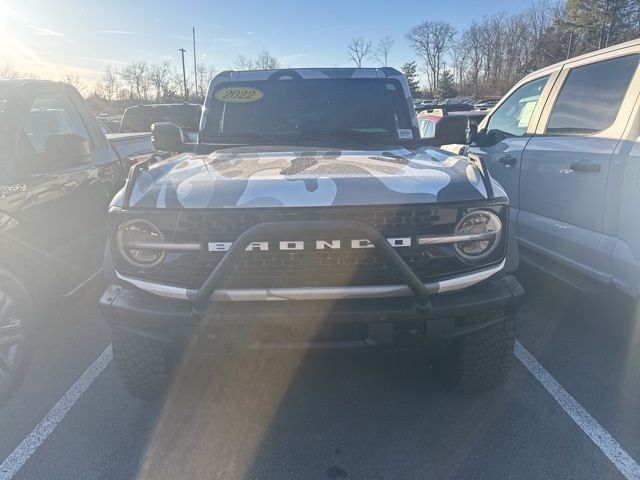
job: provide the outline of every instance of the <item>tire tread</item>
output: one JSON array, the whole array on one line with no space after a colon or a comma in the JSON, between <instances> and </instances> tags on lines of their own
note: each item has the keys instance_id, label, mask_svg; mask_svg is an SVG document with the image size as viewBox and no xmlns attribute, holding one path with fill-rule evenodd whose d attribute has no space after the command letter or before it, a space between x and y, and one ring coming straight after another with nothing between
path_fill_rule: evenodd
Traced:
<instances>
[{"instance_id":1,"label":"tire tread","mask_svg":"<svg viewBox=\"0 0 640 480\"><path fill-rule=\"evenodd\" d=\"M158 398L165 392L169 382L169 374L166 356L161 344L130 334L123 330L115 328L112 333L113 357L114 364L124 385L132 395L146 401Z\"/></svg>"},{"instance_id":2,"label":"tire tread","mask_svg":"<svg viewBox=\"0 0 640 480\"><path fill-rule=\"evenodd\" d=\"M439 361L439 369L442 373L444 384L455 391L465 393L475 393L492 389L502 384L509 372L513 361L513 355L515 344L515 324L513 316L507 316L504 320L478 331L466 335L458 339L450 346L445 354ZM500 311L494 315L504 315Z\"/></svg>"}]
</instances>

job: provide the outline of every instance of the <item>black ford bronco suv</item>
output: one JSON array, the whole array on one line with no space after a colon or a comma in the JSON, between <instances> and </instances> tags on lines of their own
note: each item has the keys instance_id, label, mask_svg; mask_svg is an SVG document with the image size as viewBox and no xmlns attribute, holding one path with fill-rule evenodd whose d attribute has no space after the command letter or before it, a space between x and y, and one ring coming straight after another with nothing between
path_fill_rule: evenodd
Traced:
<instances>
[{"instance_id":1,"label":"black ford bronco suv","mask_svg":"<svg viewBox=\"0 0 640 480\"><path fill-rule=\"evenodd\" d=\"M112 281L99 302L113 330L114 362L131 393L142 398L156 397L169 384L173 367L188 344L210 343L209 348L224 348L230 341L239 347L371 346L429 350L441 379L450 387L474 391L498 385L508 372L514 350L514 315L524 291L509 271L517 264L517 252L510 248L508 199L499 184L491 180L481 161L453 155L432 146L438 139L421 139L405 77L392 68L375 69L302 69L219 73L210 84L202 116L198 144L186 145L177 125L156 122L151 131L157 149L180 153L155 165L140 164L132 168L125 188L113 199L109 213L111 233L105 256L105 269Z\"/></svg>"}]
</instances>

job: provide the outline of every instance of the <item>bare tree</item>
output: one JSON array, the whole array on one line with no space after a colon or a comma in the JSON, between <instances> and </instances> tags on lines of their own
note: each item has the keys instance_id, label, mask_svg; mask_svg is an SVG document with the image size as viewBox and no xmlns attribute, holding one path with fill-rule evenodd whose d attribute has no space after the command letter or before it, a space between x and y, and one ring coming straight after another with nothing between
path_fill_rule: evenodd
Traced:
<instances>
[{"instance_id":1,"label":"bare tree","mask_svg":"<svg viewBox=\"0 0 640 480\"><path fill-rule=\"evenodd\" d=\"M237 55L234 62L236 69L245 71L252 70L267 70L280 68L280 62L276 57L272 56L269 50L265 49L258 53L254 59L252 59L243 55Z\"/></svg>"},{"instance_id":2,"label":"bare tree","mask_svg":"<svg viewBox=\"0 0 640 480\"><path fill-rule=\"evenodd\" d=\"M128 65L120 72L120 76L126 84L129 90L131 96L133 96L137 99L146 99L150 85L149 80L149 68L146 62L133 62Z\"/></svg>"},{"instance_id":3,"label":"bare tree","mask_svg":"<svg viewBox=\"0 0 640 480\"><path fill-rule=\"evenodd\" d=\"M504 94L513 84L528 73L565 59L569 55L575 55L595 50L600 46L609 45L640 36L640 2L636 0L537 0L525 11L508 14L503 12L474 21L457 39L452 26L439 22L426 22L411 29L407 35L409 43L424 62L430 86L433 90L444 76L445 62L453 62L452 72L456 90L461 94L475 97ZM451 76L447 74L447 85L438 90L451 90Z\"/></svg>"},{"instance_id":4,"label":"bare tree","mask_svg":"<svg viewBox=\"0 0 640 480\"><path fill-rule=\"evenodd\" d=\"M167 94L167 99L171 99L175 101L184 101L184 83L183 74L181 70L172 70L170 76ZM190 75L187 79L187 92L192 91L192 78Z\"/></svg>"},{"instance_id":5,"label":"bare tree","mask_svg":"<svg viewBox=\"0 0 640 480\"><path fill-rule=\"evenodd\" d=\"M201 101L204 99L209 83L216 73L215 67L212 65L198 64L196 71L197 82L199 86L199 99L197 99Z\"/></svg>"},{"instance_id":6,"label":"bare tree","mask_svg":"<svg viewBox=\"0 0 640 480\"><path fill-rule=\"evenodd\" d=\"M544 61L545 53L541 50L542 41L552 27L555 19L558 14L559 1L539 0L524 13L529 23L528 34L528 39L529 45L534 47L524 50L527 54L527 63L529 67L535 70L547 65Z\"/></svg>"},{"instance_id":7,"label":"bare tree","mask_svg":"<svg viewBox=\"0 0 640 480\"><path fill-rule=\"evenodd\" d=\"M116 94L116 98L119 100L126 100L130 98L133 96L131 92L125 87L120 87L122 88L119 88Z\"/></svg>"},{"instance_id":8,"label":"bare tree","mask_svg":"<svg viewBox=\"0 0 640 480\"><path fill-rule=\"evenodd\" d=\"M104 97L109 103L116 97L119 86L119 79L117 74L114 70L110 64L106 68L102 78L101 86L101 90Z\"/></svg>"},{"instance_id":9,"label":"bare tree","mask_svg":"<svg viewBox=\"0 0 640 480\"><path fill-rule=\"evenodd\" d=\"M362 62L371 54L373 49L371 41L365 41L363 37L360 37L351 39L347 46L347 52L349 56L349 60L354 62L358 68L362 68Z\"/></svg>"},{"instance_id":10,"label":"bare tree","mask_svg":"<svg viewBox=\"0 0 640 480\"><path fill-rule=\"evenodd\" d=\"M7 79L18 78L20 75L15 69L12 65L6 64L4 66L0 66L0 78L3 79Z\"/></svg>"},{"instance_id":11,"label":"bare tree","mask_svg":"<svg viewBox=\"0 0 640 480\"><path fill-rule=\"evenodd\" d=\"M407 40L416 52L425 62L427 69L430 87L433 91L437 86L438 80L445 55L451 47L456 32L453 26L446 22L434 21L427 21L411 29L406 35Z\"/></svg>"},{"instance_id":12,"label":"bare tree","mask_svg":"<svg viewBox=\"0 0 640 480\"><path fill-rule=\"evenodd\" d=\"M106 97L103 84L99 81L96 81L93 89L89 96L90 97L101 99L106 99Z\"/></svg>"},{"instance_id":13,"label":"bare tree","mask_svg":"<svg viewBox=\"0 0 640 480\"><path fill-rule=\"evenodd\" d=\"M453 75L455 82L456 80L459 86L463 83L464 70L468 62L468 58L470 53L463 44L462 41L454 41L452 49L451 58L453 62Z\"/></svg>"},{"instance_id":14,"label":"bare tree","mask_svg":"<svg viewBox=\"0 0 640 480\"><path fill-rule=\"evenodd\" d=\"M63 78L63 82L68 84L75 88L79 93L83 94L86 87L82 81L81 80L79 75L75 74L67 73L64 79Z\"/></svg>"},{"instance_id":15,"label":"bare tree","mask_svg":"<svg viewBox=\"0 0 640 480\"><path fill-rule=\"evenodd\" d=\"M535 62L531 61L529 68L534 70L567 58L567 56L573 54L579 35L575 32L575 27L568 19L566 4L559 0L552 9L549 27L544 30L539 38L535 49L536 53ZM640 36L640 21L638 24L638 33Z\"/></svg>"},{"instance_id":16,"label":"bare tree","mask_svg":"<svg viewBox=\"0 0 640 480\"><path fill-rule=\"evenodd\" d=\"M255 69L265 70L272 69L276 69L280 68L280 63L278 59L272 56L268 50L263 50L259 52L254 61Z\"/></svg>"},{"instance_id":17,"label":"bare tree","mask_svg":"<svg viewBox=\"0 0 640 480\"><path fill-rule=\"evenodd\" d=\"M390 36L386 36L378 41L374 49L374 55L375 59L379 62L382 67L388 67L388 59L390 51L394 44L394 39Z\"/></svg>"},{"instance_id":18,"label":"bare tree","mask_svg":"<svg viewBox=\"0 0 640 480\"><path fill-rule=\"evenodd\" d=\"M255 70L253 60L241 54L236 56L234 62L235 68L242 71Z\"/></svg>"},{"instance_id":19,"label":"bare tree","mask_svg":"<svg viewBox=\"0 0 640 480\"><path fill-rule=\"evenodd\" d=\"M466 61L467 69L467 73L473 89L473 94L474 98L479 98L480 80L480 74L483 62L483 54L481 42L482 36L479 24L474 21L468 29L463 34L460 43L461 48L467 52Z\"/></svg>"},{"instance_id":20,"label":"bare tree","mask_svg":"<svg viewBox=\"0 0 640 480\"><path fill-rule=\"evenodd\" d=\"M170 77L172 70L169 62L164 62L159 65L152 65L149 69L149 80L155 92L156 98L156 102L163 98L166 97L169 89Z\"/></svg>"}]
</instances>

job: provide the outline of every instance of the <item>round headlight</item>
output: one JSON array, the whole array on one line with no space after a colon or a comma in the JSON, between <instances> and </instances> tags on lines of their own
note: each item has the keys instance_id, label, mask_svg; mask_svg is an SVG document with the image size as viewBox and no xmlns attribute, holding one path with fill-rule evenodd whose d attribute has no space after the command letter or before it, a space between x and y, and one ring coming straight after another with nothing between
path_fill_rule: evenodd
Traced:
<instances>
[{"instance_id":1,"label":"round headlight","mask_svg":"<svg viewBox=\"0 0 640 480\"><path fill-rule=\"evenodd\" d=\"M162 242L164 239L158 228L151 223L145 220L136 219L124 222L118 229L116 235L117 244L119 251L123 258L133 265L140 268L149 268L157 265L163 260L165 253L163 250L152 248L152 244L158 242Z\"/></svg>"},{"instance_id":2,"label":"round headlight","mask_svg":"<svg viewBox=\"0 0 640 480\"><path fill-rule=\"evenodd\" d=\"M471 240L458 242L454 246L457 255L464 261L475 262L483 260L493 253L500 243L502 224L498 216L492 212L483 210L476 210L465 215L458 223L455 230L455 235L467 236Z\"/></svg>"}]
</instances>

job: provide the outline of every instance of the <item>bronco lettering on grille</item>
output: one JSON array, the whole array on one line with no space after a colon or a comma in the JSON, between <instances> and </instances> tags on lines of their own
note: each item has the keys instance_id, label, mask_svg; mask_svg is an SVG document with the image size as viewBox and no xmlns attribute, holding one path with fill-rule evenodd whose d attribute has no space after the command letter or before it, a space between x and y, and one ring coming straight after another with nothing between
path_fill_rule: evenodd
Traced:
<instances>
[{"instance_id":1,"label":"bronco lettering on grille","mask_svg":"<svg viewBox=\"0 0 640 480\"><path fill-rule=\"evenodd\" d=\"M289 251L298 251L310 249L320 250L331 249L342 249L345 244L352 249L357 249L374 248L374 245L367 239L354 239L348 242L343 242L340 240L318 240L314 241L288 240L270 242L264 241L257 241L253 242L246 247L245 251L268 251L272 250ZM232 242L208 242L208 252L226 252L231 248ZM408 247L412 245L412 241L411 237L400 237L398 238L386 238L390 245L397 248L402 247Z\"/></svg>"}]
</instances>

